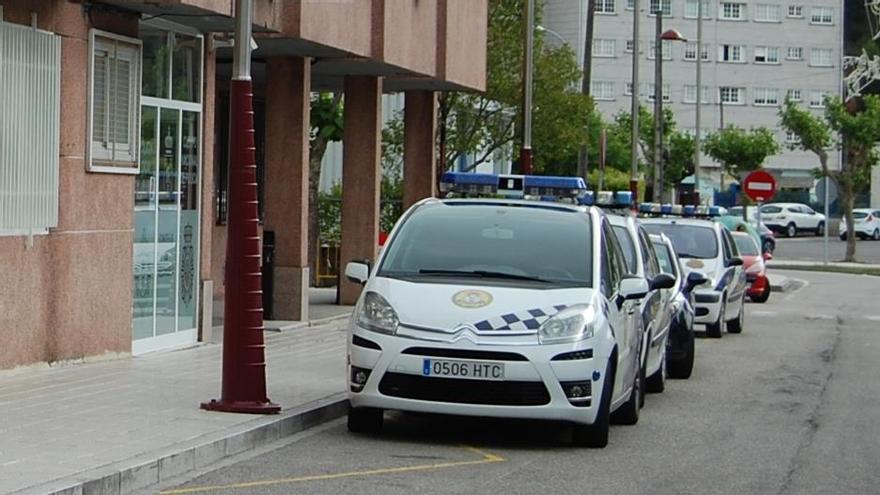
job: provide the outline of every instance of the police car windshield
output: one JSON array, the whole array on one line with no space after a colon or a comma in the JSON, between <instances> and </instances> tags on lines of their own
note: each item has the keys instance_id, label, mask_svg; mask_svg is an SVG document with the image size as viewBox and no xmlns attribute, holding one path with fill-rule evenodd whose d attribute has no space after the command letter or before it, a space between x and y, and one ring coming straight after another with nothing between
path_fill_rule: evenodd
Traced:
<instances>
[{"instance_id":1,"label":"police car windshield","mask_svg":"<svg viewBox=\"0 0 880 495\"><path fill-rule=\"evenodd\" d=\"M662 233L669 237L679 257L684 258L710 259L716 257L718 253L718 245L714 230L708 226L672 223L665 224L657 223L644 223L644 227L648 232L657 234Z\"/></svg>"},{"instance_id":2,"label":"police car windshield","mask_svg":"<svg viewBox=\"0 0 880 495\"><path fill-rule=\"evenodd\" d=\"M378 271L378 276L436 283L450 280L491 285L526 285L538 288L569 287L590 287L592 283L592 242L589 216L577 211L487 204L445 203L424 206L407 219L393 239L386 247L388 251Z\"/></svg>"}]
</instances>

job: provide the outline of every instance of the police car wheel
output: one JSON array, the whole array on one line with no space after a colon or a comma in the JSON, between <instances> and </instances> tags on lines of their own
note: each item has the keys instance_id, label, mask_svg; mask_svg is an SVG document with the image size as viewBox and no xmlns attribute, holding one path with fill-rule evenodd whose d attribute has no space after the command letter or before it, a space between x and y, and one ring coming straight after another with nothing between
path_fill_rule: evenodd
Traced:
<instances>
[{"instance_id":1,"label":"police car wheel","mask_svg":"<svg viewBox=\"0 0 880 495\"><path fill-rule=\"evenodd\" d=\"M614 424L629 425L634 425L638 423L640 406L644 390L644 380L643 367L640 366L633 383L633 388L630 397L622 406L612 413L611 420Z\"/></svg>"},{"instance_id":2,"label":"police car wheel","mask_svg":"<svg viewBox=\"0 0 880 495\"><path fill-rule=\"evenodd\" d=\"M358 433L378 433L382 431L384 417L383 410L375 408L355 408L350 406L348 412L347 424L349 432Z\"/></svg>"},{"instance_id":3,"label":"police car wheel","mask_svg":"<svg viewBox=\"0 0 880 495\"><path fill-rule=\"evenodd\" d=\"M742 332L744 327L744 297L741 305L740 310L736 318L727 322L727 332L730 333L738 334Z\"/></svg>"},{"instance_id":4,"label":"police car wheel","mask_svg":"<svg viewBox=\"0 0 880 495\"><path fill-rule=\"evenodd\" d=\"M661 393L665 390L666 368L666 359L665 354L661 357L661 366L655 373L646 379L646 391L649 393Z\"/></svg>"},{"instance_id":5,"label":"police car wheel","mask_svg":"<svg viewBox=\"0 0 880 495\"><path fill-rule=\"evenodd\" d=\"M724 332L725 328L725 322L724 315L726 311L726 303L722 303L717 321L713 323L706 323L706 336L713 338L721 338Z\"/></svg>"},{"instance_id":6,"label":"police car wheel","mask_svg":"<svg viewBox=\"0 0 880 495\"><path fill-rule=\"evenodd\" d=\"M600 400L599 407L595 421L592 425L574 424L572 428L572 441L575 446L591 448L603 448L607 446L610 426L610 414L609 410L614 382L614 363L617 357L613 356L610 360L604 380L602 396Z\"/></svg>"},{"instance_id":7,"label":"police car wheel","mask_svg":"<svg viewBox=\"0 0 880 495\"><path fill-rule=\"evenodd\" d=\"M678 360L671 360L668 365L668 374L670 378L679 379L686 379L690 377L692 373L694 362L695 346L693 333L691 331L689 337L685 345L685 356Z\"/></svg>"}]
</instances>

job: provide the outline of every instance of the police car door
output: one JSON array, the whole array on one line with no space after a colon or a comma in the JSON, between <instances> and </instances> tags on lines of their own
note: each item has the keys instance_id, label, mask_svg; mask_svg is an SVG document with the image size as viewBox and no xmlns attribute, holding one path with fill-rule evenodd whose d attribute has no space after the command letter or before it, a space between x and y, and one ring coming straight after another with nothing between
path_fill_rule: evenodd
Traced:
<instances>
[{"instance_id":1,"label":"police car door","mask_svg":"<svg viewBox=\"0 0 880 495\"><path fill-rule=\"evenodd\" d=\"M639 330L636 326L640 320L636 311L638 301L623 301L618 299L618 291L621 280L627 271L623 257L615 235L607 221L603 218L602 225L601 282L602 286L603 302L606 306L609 322L613 330L618 349L617 371L615 377L613 400L626 390L627 385L633 382L636 371L639 345Z\"/></svg>"},{"instance_id":2,"label":"police car door","mask_svg":"<svg viewBox=\"0 0 880 495\"><path fill-rule=\"evenodd\" d=\"M733 270L733 277L730 283L731 291L728 301L739 301L742 297L747 285L746 280L745 271L742 265L729 267L728 270ZM721 228L724 248L725 264L731 259L739 256L739 252L735 242L730 233L726 228Z\"/></svg>"}]
</instances>

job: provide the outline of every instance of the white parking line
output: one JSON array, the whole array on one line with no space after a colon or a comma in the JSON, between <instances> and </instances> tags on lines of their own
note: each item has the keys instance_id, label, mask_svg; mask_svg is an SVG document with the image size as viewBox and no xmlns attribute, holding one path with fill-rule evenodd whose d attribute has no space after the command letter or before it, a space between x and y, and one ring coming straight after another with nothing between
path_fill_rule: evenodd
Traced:
<instances>
[{"instance_id":1,"label":"white parking line","mask_svg":"<svg viewBox=\"0 0 880 495\"><path fill-rule=\"evenodd\" d=\"M757 310L759 311L750 311L749 314L751 316L755 316L764 317L775 316L779 314L777 311L763 311Z\"/></svg>"},{"instance_id":2,"label":"white parking line","mask_svg":"<svg viewBox=\"0 0 880 495\"><path fill-rule=\"evenodd\" d=\"M869 316L866 316L865 318L871 321L880 321L880 315L873 315Z\"/></svg>"}]
</instances>

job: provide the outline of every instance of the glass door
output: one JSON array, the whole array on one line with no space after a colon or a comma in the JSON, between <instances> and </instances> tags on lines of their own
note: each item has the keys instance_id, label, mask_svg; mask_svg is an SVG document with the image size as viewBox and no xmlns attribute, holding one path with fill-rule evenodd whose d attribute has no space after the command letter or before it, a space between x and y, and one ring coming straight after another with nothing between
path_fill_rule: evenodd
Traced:
<instances>
[{"instance_id":1,"label":"glass door","mask_svg":"<svg viewBox=\"0 0 880 495\"><path fill-rule=\"evenodd\" d=\"M141 162L135 188L132 353L137 354L194 343L197 338L199 299L201 130L202 107L200 97L202 38L146 24L141 31L144 66L141 105Z\"/></svg>"}]
</instances>

